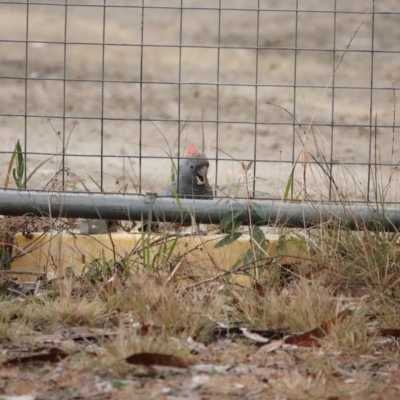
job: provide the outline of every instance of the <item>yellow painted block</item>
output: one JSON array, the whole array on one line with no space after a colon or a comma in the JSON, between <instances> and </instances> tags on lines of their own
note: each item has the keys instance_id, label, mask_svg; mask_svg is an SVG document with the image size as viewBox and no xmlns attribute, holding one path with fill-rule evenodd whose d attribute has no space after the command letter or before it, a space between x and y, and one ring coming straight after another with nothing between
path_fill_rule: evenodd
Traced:
<instances>
[{"instance_id":1,"label":"yellow painted block","mask_svg":"<svg viewBox=\"0 0 400 400\"><path fill-rule=\"evenodd\" d=\"M225 235L175 237L164 238L159 236L151 236L148 244L143 246L141 233L131 233L119 232L110 234L86 235L76 235L65 232L56 232L52 233L34 233L27 237L19 233L16 237L16 249L13 256L19 255L11 264L9 276L18 276L19 280L35 281L38 275L45 274L50 278L61 276L68 271L73 271L75 275L80 275L84 266L96 259L111 260L120 260L128 257L133 269L137 271L145 270L144 264L154 263L155 267L163 266L177 277L185 277L194 280L203 280L216 275L230 269L250 248L249 235L244 235L233 243L218 249L214 248L215 244ZM275 257L279 255L279 264L298 264L304 256L304 250L300 249L293 241L287 241L284 247L278 241L278 235L266 235L268 242L266 252L268 257ZM236 274L235 279L238 283L245 284L250 283L248 277ZM176 239L176 245L172 254L168 258L168 250ZM164 239L169 242L164 246ZM149 248L149 253L143 250Z\"/></svg>"}]
</instances>

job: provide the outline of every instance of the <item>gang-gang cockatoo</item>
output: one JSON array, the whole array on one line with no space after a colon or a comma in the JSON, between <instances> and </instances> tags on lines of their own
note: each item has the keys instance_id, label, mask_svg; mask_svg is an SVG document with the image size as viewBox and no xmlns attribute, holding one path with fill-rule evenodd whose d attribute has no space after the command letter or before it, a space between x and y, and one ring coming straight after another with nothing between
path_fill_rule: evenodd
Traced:
<instances>
[{"instance_id":1,"label":"gang-gang cockatoo","mask_svg":"<svg viewBox=\"0 0 400 400\"><path fill-rule=\"evenodd\" d=\"M189 146L184 159L180 162L178 172L178 178L165 188L161 195L163 197L175 197L175 192L179 198L194 199L213 199L213 190L208 181L207 175L209 166L209 162L205 154L199 151L197 147L193 144ZM159 229L177 229L183 225L174 223L174 224L163 223L158 226ZM198 224L196 224L196 233L198 234L202 233ZM182 224L186 226L191 224Z\"/></svg>"},{"instance_id":2,"label":"gang-gang cockatoo","mask_svg":"<svg viewBox=\"0 0 400 400\"><path fill-rule=\"evenodd\" d=\"M189 147L185 155L186 158L181 161L179 165L178 178L164 189L161 196L167 197L174 197L175 193L181 198L212 199L213 197L213 191L208 181L207 174L209 166L209 162L205 154L200 152L195 145L191 144Z\"/></svg>"}]
</instances>

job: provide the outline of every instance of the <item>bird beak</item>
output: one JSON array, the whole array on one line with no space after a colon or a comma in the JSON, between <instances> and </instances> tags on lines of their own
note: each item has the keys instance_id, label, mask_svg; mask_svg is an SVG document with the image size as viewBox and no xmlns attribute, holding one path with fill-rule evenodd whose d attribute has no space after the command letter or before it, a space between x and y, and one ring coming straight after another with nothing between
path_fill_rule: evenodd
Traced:
<instances>
[{"instance_id":1,"label":"bird beak","mask_svg":"<svg viewBox=\"0 0 400 400\"><path fill-rule=\"evenodd\" d=\"M197 170L196 178L197 184L198 185L205 185L207 181L207 176L208 168L205 166L203 166L203 167Z\"/></svg>"}]
</instances>

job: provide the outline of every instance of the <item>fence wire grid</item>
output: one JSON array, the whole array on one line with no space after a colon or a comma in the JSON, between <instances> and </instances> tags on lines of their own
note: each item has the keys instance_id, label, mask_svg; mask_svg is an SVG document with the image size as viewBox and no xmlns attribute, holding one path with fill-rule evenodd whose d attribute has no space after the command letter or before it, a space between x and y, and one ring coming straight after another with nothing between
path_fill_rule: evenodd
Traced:
<instances>
[{"instance_id":1,"label":"fence wire grid","mask_svg":"<svg viewBox=\"0 0 400 400\"><path fill-rule=\"evenodd\" d=\"M9 167L18 139L23 152L23 177L19 186L34 190L58 190L142 194L148 191L160 193L171 180L171 157L177 164L191 143L204 150L210 161L209 180L218 195L275 199L286 197L300 199L399 202L398 164L400 159L396 103L400 86L400 3L396 0L370 1L316 0L64 0L0 1L0 187L15 188L19 185Z\"/></svg>"}]
</instances>

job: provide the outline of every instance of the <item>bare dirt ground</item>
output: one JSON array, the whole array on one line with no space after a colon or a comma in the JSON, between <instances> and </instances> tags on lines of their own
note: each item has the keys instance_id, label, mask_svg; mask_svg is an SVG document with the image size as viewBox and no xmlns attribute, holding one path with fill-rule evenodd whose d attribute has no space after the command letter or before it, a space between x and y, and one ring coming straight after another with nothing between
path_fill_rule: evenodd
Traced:
<instances>
[{"instance_id":1,"label":"bare dirt ground","mask_svg":"<svg viewBox=\"0 0 400 400\"><path fill-rule=\"evenodd\" d=\"M178 154L177 139L181 131L180 155L191 141L201 147L203 131L208 157L220 159L211 161L210 182L219 186L238 182L241 171L240 159L256 160L254 174L264 180L257 180L258 195L281 197L293 164L304 149L318 160L329 159L350 165L334 167L333 175L349 198L362 198L366 191L369 167L352 163L367 163L377 157L378 162L396 164L399 159L397 132L392 130L395 100L392 86L398 87L400 58L398 39L400 27L399 15L386 13L400 11L398 1L392 0L375 3L376 16L371 19L372 3L359 0L351 2L337 1L337 10L354 12L333 14L328 12L302 12L298 14L297 53L292 50L295 46L295 1L260 1L260 8L274 11L255 12L256 2L235 1L223 2L223 6L233 9L221 11L220 24L216 1L184 1L184 7L201 7L205 9L185 9L182 14L182 34L180 40L180 10L149 8L144 11L143 62L141 66L141 8L107 8L105 21L104 78L114 82L101 83L102 73L103 7L69 6L65 30L65 6L33 5L29 6L28 35L26 31L26 4L0 4L0 40L36 41L29 44L0 41L0 77L1 92L0 114L25 115L25 90L27 117L0 116L1 152L11 152L18 137L28 152L54 153L62 151L62 142L48 122L49 115L54 129L67 139L68 168L92 189L96 189L87 174L100 183L101 168L100 155L105 154L103 174L105 191L118 191L125 187L132 193L141 182L142 190L160 192L169 180L170 161L151 158L157 156L166 157L167 144L160 132L165 136L174 156ZM307 168L307 183L309 196L320 197L327 194L326 178L320 167ZM57 170L60 162L59 158L46 163L30 182L29 187L43 188ZM396 201L397 173L391 165L380 169L383 186L393 174L389 195ZM319 3L304 0L299 2L299 9L311 11L332 11L335 1ZM291 116L266 102L273 103L295 113L307 134L297 126L299 134L294 133ZM0 154L0 182L4 181L10 154ZM46 155L31 155L28 159L28 172L45 159ZM147 6L180 6L180 1L146 1ZM370 127L376 115L378 125L376 153ZM109 0L108 5L142 5L139 1L119 2ZM371 73L372 28L374 33L373 73ZM333 78L333 69L351 44ZM259 14L259 52L254 49L257 45L257 18ZM28 78L40 78L45 80L29 80L25 89L25 75L25 65ZM302 172L298 166L294 176L300 183ZM337 125L333 128L317 125L326 123ZM269 86L254 88L255 82ZM67 43L64 63L64 35ZM294 83L299 86L294 97ZM324 89L334 84L338 89ZM337 49L333 65L333 48ZM72 80L63 84L63 77ZM371 102L371 81L374 88ZM144 82L140 93L140 78ZM90 4L81 0L78 5Z\"/></svg>"}]
</instances>

